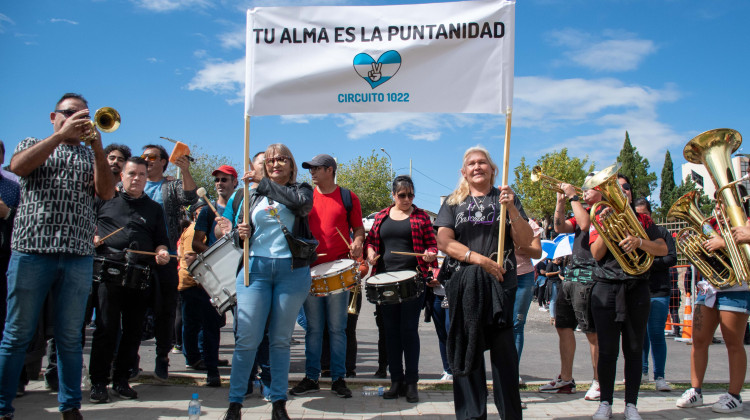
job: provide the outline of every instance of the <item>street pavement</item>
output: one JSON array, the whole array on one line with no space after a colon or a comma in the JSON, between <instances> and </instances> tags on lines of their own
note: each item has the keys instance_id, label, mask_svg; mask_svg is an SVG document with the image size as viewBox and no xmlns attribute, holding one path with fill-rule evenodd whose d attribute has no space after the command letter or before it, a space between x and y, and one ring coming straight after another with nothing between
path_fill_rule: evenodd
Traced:
<instances>
[{"instance_id":1,"label":"street pavement","mask_svg":"<svg viewBox=\"0 0 750 420\"><path fill-rule=\"evenodd\" d=\"M434 326L430 323L421 323L419 330L421 344L420 367L420 403L408 404L405 399L385 400L376 396L362 396L362 386L375 385L389 386L389 379L376 379L372 376L377 367L377 329L373 316L374 306L365 301L361 310L358 328L358 357L357 376L346 380L355 395L350 399L340 399L330 392L330 380L321 379L321 392L290 398L287 408L291 418L318 419L454 419L453 398L449 382L441 382L442 367ZM224 383L221 388L205 387L205 373L186 368L183 355L170 354L170 382L166 385L156 385L152 379L154 355L154 341L149 339L141 344L141 366L144 371L140 380L131 384L140 396L137 400L123 400L113 397L111 403L94 405L88 402L88 391L84 390L82 413L86 419L187 419L187 406L193 392L199 394L202 405L202 419L220 419L226 409L230 368L220 368ZM528 318L520 372L528 387L522 389L522 398L528 406L523 415L528 419L544 418L589 419L597 407L597 402L584 401L583 397L592 378L588 343L582 333L576 333L577 347L573 374L578 384L578 393L570 395L542 394L535 391L535 387L548 381L559 373L558 341L554 327L550 325L548 312L540 312L536 303L532 303ZM648 385L641 390L638 407L643 419L671 419L750 418L750 404L746 404L745 411L732 415L722 415L711 412L710 406L726 388L720 385L704 390L705 406L693 409L677 409L674 404L682 391L667 393L648 390ZM14 401L17 419L58 419L56 395L45 389L43 381L32 381L27 388L27 394ZM669 339L666 380L683 386L689 383L690 345ZM726 384L728 372L725 346L718 344L710 347L706 384ZM242 419L271 419L271 405L260 398L257 390L245 400ZM301 344L292 345L291 386L304 377L304 333L298 326L293 335ZM221 357L231 360L233 345L231 316L227 316L227 325L222 331ZM614 406L614 419L623 419L623 391L616 391ZM489 418L498 417L490 394L488 408ZM742 394L743 400L750 401L750 388L746 387ZM619 361L617 381L622 382L622 360ZM84 353L88 363L90 338Z\"/></svg>"}]
</instances>

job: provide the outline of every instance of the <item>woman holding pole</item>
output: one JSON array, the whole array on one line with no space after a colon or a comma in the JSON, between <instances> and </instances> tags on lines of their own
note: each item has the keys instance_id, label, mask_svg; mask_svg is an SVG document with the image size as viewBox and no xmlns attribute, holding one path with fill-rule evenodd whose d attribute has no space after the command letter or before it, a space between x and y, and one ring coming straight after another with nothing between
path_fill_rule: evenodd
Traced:
<instances>
[{"instance_id":1,"label":"woman holding pole","mask_svg":"<svg viewBox=\"0 0 750 420\"><path fill-rule=\"evenodd\" d=\"M486 418L486 387L484 350L489 348L492 367L494 401L502 419L522 419L520 394L518 387L518 359L514 341L512 316L517 285L514 250L517 246L526 247L531 245L533 234L519 200L509 186L493 187L498 170L486 149L476 145L465 152L458 186L442 206L434 224L438 227L438 248L447 255L438 279L445 285L450 308L450 328L447 346L449 359L454 376L454 396L457 419ZM499 241L501 225L503 241ZM507 208L507 219L502 213ZM501 258L497 258L499 248Z\"/></svg>"}]
</instances>

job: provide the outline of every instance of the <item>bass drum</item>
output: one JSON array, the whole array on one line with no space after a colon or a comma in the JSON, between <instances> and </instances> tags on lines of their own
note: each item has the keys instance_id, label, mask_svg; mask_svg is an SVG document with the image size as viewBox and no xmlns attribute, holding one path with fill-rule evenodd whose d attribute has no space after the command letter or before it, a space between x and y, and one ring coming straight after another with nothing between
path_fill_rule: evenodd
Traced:
<instances>
[{"instance_id":1,"label":"bass drum","mask_svg":"<svg viewBox=\"0 0 750 420\"><path fill-rule=\"evenodd\" d=\"M238 267L243 255L243 249L235 245L232 235L226 235L217 241L203 253L197 255L197 259L189 266L189 272L196 282L200 284L210 297L210 301L220 315L230 309L236 302L236 282Z\"/></svg>"}]
</instances>

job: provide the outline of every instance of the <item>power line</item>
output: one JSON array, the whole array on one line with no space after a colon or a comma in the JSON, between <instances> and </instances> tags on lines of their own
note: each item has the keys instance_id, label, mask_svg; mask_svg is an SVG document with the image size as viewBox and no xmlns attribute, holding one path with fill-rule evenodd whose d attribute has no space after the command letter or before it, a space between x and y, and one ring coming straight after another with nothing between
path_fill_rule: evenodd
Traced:
<instances>
[{"instance_id":1,"label":"power line","mask_svg":"<svg viewBox=\"0 0 750 420\"><path fill-rule=\"evenodd\" d=\"M435 180L424 173L420 171L416 168L412 166L412 170L413 170L421 174L426 177L426 178L443 187L450 191L452 191L452 187L448 187Z\"/></svg>"}]
</instances>

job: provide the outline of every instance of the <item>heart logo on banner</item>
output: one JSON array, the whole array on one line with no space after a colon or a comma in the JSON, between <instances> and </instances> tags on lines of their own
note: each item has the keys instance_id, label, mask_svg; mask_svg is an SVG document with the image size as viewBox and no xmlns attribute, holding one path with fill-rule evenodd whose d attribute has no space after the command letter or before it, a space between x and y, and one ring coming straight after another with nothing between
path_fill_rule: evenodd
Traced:
<instances>
[{"instance_id":1,"label":"heart logo on banner","mask_svg":"<svg viewBox=\"0 0 750 420\"><path fill-rule=\"evenodd\" d=\"M401 55L396 51L390 50L385 52L376 60L366 53L360 53L355 56L353 61L354 69L358 75L364 79L373 89L391 79L398 71L401 65Z\"/></svg>"}]
</instances>

